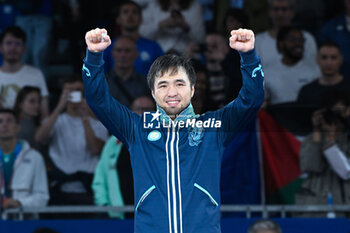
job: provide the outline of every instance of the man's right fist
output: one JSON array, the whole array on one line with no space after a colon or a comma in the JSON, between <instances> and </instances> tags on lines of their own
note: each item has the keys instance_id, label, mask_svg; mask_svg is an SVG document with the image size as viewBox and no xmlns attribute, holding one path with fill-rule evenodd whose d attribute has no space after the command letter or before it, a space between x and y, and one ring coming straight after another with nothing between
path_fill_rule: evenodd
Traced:
<instances>
[{"instance_id":1,"label":"man's right fist","mask_svg":"<svg viewBox=\"0 0 350 233\"><path fill-rule=\"evenodd\" d=\"M89 51L92 52L103 52L111 43L110 37L108 36L107 31L106 29L102 29L96 28L97 29L90 30L90 31L86 33L85 38L86 43Z\"/></svg>"}]
</instances>

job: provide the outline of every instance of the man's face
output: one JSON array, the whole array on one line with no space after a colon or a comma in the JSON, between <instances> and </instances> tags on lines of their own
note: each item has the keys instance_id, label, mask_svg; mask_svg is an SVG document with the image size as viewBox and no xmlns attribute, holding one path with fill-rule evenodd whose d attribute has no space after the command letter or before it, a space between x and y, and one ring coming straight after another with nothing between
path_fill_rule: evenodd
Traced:
<instances>
[{"instance_id":1,"label":"man's face","mask_svg":"<svg viewBox=\"0 0 350 233\"><path fill-rule=\"evenodd\" d=\"M12 114L8 113L0 113L0 140L7 140L12 139L16 136L18 132L20 127L17 123L15 118Z\"/></svg>"},{"instance_id":2,"label":"man's face","mask_svg":"<svg viewBox=\"0 0 350 233\"><path fill-rule=\"evenodd\" d=\"M136 59L138 55L138 50L137 52L136 44L132 41L126 38L121 38L114 42L114 44L112 54L114 60L114 64L115 68L120 69L130 69L134 66L134 62Z\"/></svg>"},{"instance_id":3,"label":"man's face","mask_svg":"<svg viewBox=\"0 0 350 233\"><path fill-rule=\"evenodd\" d=\"M154 87L154 91L152 91L152 95L158 105L171 117L175 116L181 113L190 103L192 97L194 93L194 88L190 83L188 76L183 68L179 67L176 74L172 74L171 70L166 73L162 76L155 79Z\"/></svg>"},{"instance_id":4,"label":"man's face","mask_svg":"<svg viewBox=\"0 0 350 233\"><path fill-rule=\"evenodd\" d=\"M0 46L1 52L3 56L4 61L6 61L10 63L14 63L20 61L22 58L25 52L25 45L22 39L14 37L12 34L7 34L4 38L2 43Z\"/></svg>"},{"instance_id":5,"label":"man's face","mask_svg":"<svg viewBox=\"0 0 350 233\"><path fill-rule=\"evenodd\" d=\"M220 61L224 59L229 50L228 43L226 43L226 40L221 35L215 34L210 34L206 36L205 41L205 42L207 49L204 54L205 55L207 60L210 61Z\"/></svg>"},{"instance_id":6,"label":"man's face","mask_svg":"<svg viewBox=\"0 0 350 233\"><path fill-rule=\"evenodd\" d=\"M305 40L302 33L298 30L293 30L289 32L284 41L281 42L282 55L293 59L294 60L300 60L303 58L304 48L304 44Z\"/></svg>"},{"instance_id":7,"label":"man's face","mask_svg":"<svg viewBox=\"0 0 350 233\"><path fill-rule=\"evenodd\" d=\"M116 20L117 24L123 29L131 31L137 30L140 25L142 20L141 17L140 13L137 7L131 4L127 4L123 6L122 6L120 10L119 15Z\"/></svg>"},{"instance_id":8,"label":"man's face","mask_svg":"<svg viewBox=\"0 0 350 233\"><path fill-rule=\"evenodd\" d=\"M273 25L279 27L286 26L290 25L292 20L294 16L294 11L292 7L287 0L274 0L271 4L269 8L269 16L271 20Z\"/></svg>"},{"instance_id":9,"label":"man's face","mask_svg":"<svg viewBox=\"0 0 350 233\"><path fill-rule=\"evenodd\" d=\"M317 58L317 60L323 74L327 76L330 76L338 74L339 72L340 67L343 61L342 56L338 48L330 46L323 46L319 51Z\"/></svg>"}]
</instances>

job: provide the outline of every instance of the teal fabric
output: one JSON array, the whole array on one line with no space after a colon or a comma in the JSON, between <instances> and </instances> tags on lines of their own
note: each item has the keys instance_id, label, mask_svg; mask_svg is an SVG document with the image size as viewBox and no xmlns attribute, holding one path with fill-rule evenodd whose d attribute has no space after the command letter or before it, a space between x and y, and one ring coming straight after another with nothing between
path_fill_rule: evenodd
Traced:
<instances>
[{"instance_id":1,"label":"teal fabric","mask_svg":"<svg viewBox=\"0 0 350 233\"><path fill-rule=\"evenodd\" d=\"M123 145L121 142L117 143L117 139L115 136L111 136L107 141L102 151L100 159L96 168L92 185L92 188L94 192L94 201L96 205L103 206L123 206L124 204L120 187L119 179L118 174L116 169L117 161ZM109 212L109 216L115 218L124 218L123 213Z\"/></svg>"}]
</instances>

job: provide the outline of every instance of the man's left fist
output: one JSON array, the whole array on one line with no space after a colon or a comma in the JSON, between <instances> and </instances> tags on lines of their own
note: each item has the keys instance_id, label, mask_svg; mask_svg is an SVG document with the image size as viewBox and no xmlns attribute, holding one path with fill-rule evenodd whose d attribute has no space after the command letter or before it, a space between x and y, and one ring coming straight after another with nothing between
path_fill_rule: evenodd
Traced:
<instances>
[{"instance_id":1,"label":"man's left fist","mask_svg":"<svg viewBox=\"0 0 350 233\"><path fill-rule=\"evenodd\" d=\"M237 30L232 30L231 32L230 43L229 43L231 48L236 50L240 52L247 52L254 49L255 43L255 38L254 34L252 30L243 29L239 29Z\"/></svg>"}]
</instances>

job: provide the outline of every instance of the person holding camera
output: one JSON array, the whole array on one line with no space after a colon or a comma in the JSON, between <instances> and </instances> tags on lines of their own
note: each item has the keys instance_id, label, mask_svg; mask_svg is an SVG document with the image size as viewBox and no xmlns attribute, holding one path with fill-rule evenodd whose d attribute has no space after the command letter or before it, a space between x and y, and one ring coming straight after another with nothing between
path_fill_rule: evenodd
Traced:
<instances>
[{"instance_id":1,"label":"person holding camera","mask_svg":"<svg viewBox=\"0 0 350 233\"><path fill-rule=\"evenodd\" d=\"M350 204L350 182L346 175L346 165L349 166L350 152L350 139L349 124L350 110L349 99L346 92L337 91L333 91L325 94L322 100L322 108L314 112L312 117L313 131L302 143L300 153L300 165L301 171L307 174L307 178L303 182L300 190L296 195L296 204L305 204L309 205L326 204L334 203L335 204ZM315 216L323 216L318 213L314 213Z\"/></svg>"},{"instance_id":2,"label":"person holding camera","mask_svg":"<svg viewBox=\"0 0 350 233\"><path fill-rule=\"evenodd\" d=\"M80 76L73 76L64 81L62 94L56 107L49 117L44 121L37 131L35 137L36 141L43 143L49 143L49 156L48 160L50 169L48 170L51 197L50 204L93 204L93 198L91 186L94 171L99 159L100 154L105 142L108 137L108 132L102 124L91 116L90 110L83 96L84 86Z\"/></svg>"}]
</instances>

